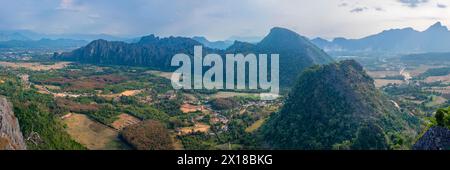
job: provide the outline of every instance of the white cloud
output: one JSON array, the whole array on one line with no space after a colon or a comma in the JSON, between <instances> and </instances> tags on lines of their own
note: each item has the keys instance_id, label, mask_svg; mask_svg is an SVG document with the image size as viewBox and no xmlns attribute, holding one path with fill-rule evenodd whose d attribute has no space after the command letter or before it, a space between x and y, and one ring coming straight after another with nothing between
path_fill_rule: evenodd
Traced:
<instances>
[{"instance_id":1,"label":"white cloud","mask_svg":"<svg viewBox=\"0 0 450 170\"><path fill-rule=\"evenodd\" d=\"M351 10L350 11L350 12L355 13L363 12L364 11L368 9L367 7L359 7L355 8Z\"/></svg>"},{"instance_id":2,"label":"white cloud","mask_svg":"<svg viewBox=\"0 0 450 170\"><path fill-rule=\"evenodd\" d=\"M447 8L447 5L438 3L437 6L439 8Z\"/></svg>"},{"instance_id":3,"label":"white cloud","mask_svg":"<svg viewBox=\"0 0 450 170\"><path fill-rule=\"evenodd\" d=\"M430 1L428 0L397 0L401 3L402 3L407 6L413 8L417 7L422 4L428 3Z\"/></svg>"},{"instance_id":4,"label":"white cloud","mask_svg":"<svg viewBox=\"0 0 450 170\"><path fill-rule=\"evenodd\" d=\"M74 0L60 0L59 6L55 9L60 10L76 11L80 11L83 10L83 7L77 4L76 4Z\"/></svg>"},{"instance_id":5,"label":"white cloud","mask_svg":"<svg viewBox=\"0 0 450 170\"><path fill-rule=\"evenodd\" d=\"M100 0L16 0L14 1L0 1L0 29L31 29L39 32L50 33L100 33L134 35L155 34L163 36L176 35L186 36L203 35L214 40L227 38L231 36L264 36L272 27L279 26L288 28L309 37L322 37L326 38L341 37L357 38L380 32L385 29L411 27L420 30L426 29L430 25L438 21L443 22L446 26L450 24L445 22L450 20L450 8L438 8L437 4L448 5L448 0L431 0L427 3L421 3L417 8L412 8L396 0L259 0L159 0L132 0L122 1ZM351 10L361 8L363 12L350 12Z\"/></svg>"}]
</instances>

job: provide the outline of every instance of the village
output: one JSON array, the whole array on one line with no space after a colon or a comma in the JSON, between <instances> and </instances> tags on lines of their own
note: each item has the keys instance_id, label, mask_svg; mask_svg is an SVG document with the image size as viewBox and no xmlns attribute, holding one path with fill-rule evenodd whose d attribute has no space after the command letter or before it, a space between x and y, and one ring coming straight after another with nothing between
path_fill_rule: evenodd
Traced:
<instances>
[{"instance_id":1,"label":"village","mask_svg":"<svg viewBox=\"0 0 450 170\"><path fill-rule=\"evenodd\" d=\"M13 72L17 72L17 76L26 89L34 89L38 93L52 96L56 101L56 105L67 110L60 113L59 117L67 126L66 130L76 141L90 149L130 149L120 139L120 132L129 126L137 124L149 118L167 122L178 149L183 149L182 138L193 136L201 134L209 136L214 136L227 133L231 122L238 120L244 124L246 133L251 133L259 128L272 112L276 112L281 105L281 99L273 100L260 100L259 93L236 92L230 91L218 91L214 93L203 93L195 91L179 90L172 89L169 84L169 73L165 72L129 69L121 69L84 65L74 65L68 62L59 62L47 64L28 62L24 63L2 62L1 65ZM49 73L52 77L40 76ZM128 77L133 77L133 81L129 81Z\"/></svg>"}]
</instances>

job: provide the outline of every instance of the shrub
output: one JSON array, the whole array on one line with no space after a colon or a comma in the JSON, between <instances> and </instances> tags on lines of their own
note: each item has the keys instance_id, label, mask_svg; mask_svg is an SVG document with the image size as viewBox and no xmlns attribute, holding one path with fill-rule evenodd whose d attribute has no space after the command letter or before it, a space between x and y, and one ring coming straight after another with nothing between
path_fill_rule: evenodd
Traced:
<instances>
[{"instance_id":1,"label":"shrub","mask_svg":"<svg viewBox=\"0 0 450 170\"><path fill-rule=\"evenodd\" d=\"M173 143L168 131L164 125L157 121L151 120L147 120L137 124L129 126L122 131L122 137L131 145L136 149L141 150L173 150Z\"/></svg>"},{"instance_id":2,"label":"shrub","mask_svg":"<svg viewBox=\"0 0 450 170\"><path fill-rule=\"evenodd\" d=\"M449 108L445 108L439 109L436 111L435 118L436 122L438 126L446 127L450 128L450 106Z\"/></svg>"}]
</instances>

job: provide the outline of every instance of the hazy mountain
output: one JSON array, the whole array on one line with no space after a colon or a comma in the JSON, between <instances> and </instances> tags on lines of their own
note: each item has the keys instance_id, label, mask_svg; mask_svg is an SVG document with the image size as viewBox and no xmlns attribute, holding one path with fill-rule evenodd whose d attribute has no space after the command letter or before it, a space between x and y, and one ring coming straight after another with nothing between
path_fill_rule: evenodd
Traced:
<instances>
[{"instance_id":1,"label":"hazy mountain","mask_svg":"<svg viewBox=\"0 0 450 170\"><path fill-rule=\"evenodd\" d=\"M285 54L284 57L293 57L290 59L303 59L314 64L323 64L331 62L332 60L325 52L310 42L307 38L300 35L294 32L284 28L274 27L270 32L262 41L257 44L257 48L262 51L266 51L272 53L280 53L280 55Z\"/></svg>"},{"instance_id":2,"label":"hazy mountain","mask_svg":"<svg viewBox=\"0 0 450 170\"><path fill-rule=\"evenodd\" d=\"M404 130L408 130L415 126L418 122L416 118L400 111L388 98L375 88L374 84L374 80L367 75L360 64L352 60L347 60L336 63L320 66L316 66L306 70L297 80L280 112L272 114L267 122L262 129L262 133L268 145L273 148L278 149L389 149L395 140L390 137L394 134L399 134Z\"/></svg>"},{"instance_id":3,"label":"hazy mountain","mask_svg":"<svg viewBox=\"0 0 450 170\"><path fill-rule=\"evenodd\" d=\"M230 40L220 41L210 41L204 37L196 36L191 38L199 42L205 46L210 48L219 49L225 49L232 45L233 43L234 42Z\"/></svg>"},{"instance_id":4,"label":"hazy mountain","mask_svg":"<svg viewBox=\"0 0 450 170\"><path fill-rule=\"evenodd\" d=\"M111 35L105 34L46 34L48 35L43 35L43 38L60 39L71 39L80 40L91 41L99 39L102 39L112 41L128 41L132 40L131 38L127 38L119 37Z\"/></svg>"},{"instance_id":5,"label":"hazy mountain","mask_svg":"<svg viewBox=\"0 0 450 170\"><path fill-rule=\"evenodd\" d=\"M201 43L190 38L176 37L161 38L150 35L151 36L142 37L140 41L136 43L113 42L102 40L96 40L84 47L71 52L55 56L56 59L67 60L99 64L112 64L136 66L144 66L167 71L176 69L170 66L171 59L175 54L182 53L193 55L193 50L195 45L201 45ZM280 84L284 86L289 86L298 73L304 69L315 64L324 64L333 61L328 55L305 38L292 31L282 28L273 28L267 36L260 42L256 45L237 41L226 50L216 50L208 47L204 48L204 53L213 52L223 55L226 53L231 53L280 54Z\"/></svg>"},{"instance_id":6,"label":"hazy mountain","mask_svg":"<svg viewBox=\"0 0 450 170\"><path fill-rule=\"evenodd\" d=\"M331 62L332 60L325 52L313 44L306 38L294 32L284 28L274 27L270 32L263 40L255 45L249 43L245 43L237 41L227 49L227 53L250 53L250 52L258 54L279 54L280 58L280 84L283 86L291 86L297 75L306 68L316 64L325 64Z\"/></svg>"},{"instance_id":7,"label":"hazy mountain","mask_svg":"<svg viewBox=\"0 0 450 170\"><path fill-rule=\"evenodd\" d=\"M0 44L0 48L22 48L33 49L37 48L56 49L77 48L85 45L89 42L82 40L62 39L50 40L52 39L43 39L39 40L19 40L1 41Z\"/></svg>"},{"instance_id":8,"label":"hazy mountain","mask_svg":"<svg viewBox=\"0 0 450 170\"><path fill-rule=\"evenodd\" d=\"M47 39L69 39L78 40L91 41L99 39L103 39L111 41L130 41L133 39L131 38L127 38L121 37L105 34L49 34L39 33L27 30L4 30L0 31L0 41L21 40L19 41L33 40L38 41L36 40Z\"/></svg>"},{"instance_id":9,"label":"hazy mountain","mask_svg":"<svg viewBox=\"0 0 450 170\"><path fill-rule=\"evenodd\" d=\"M229 41L236 41L247 42L256 44L257 43L261 41L264 37L254 36L232 36L226 40Z\"/></svg>"},{"instance_id":10,"label":"hazy mountain","mask_svg":"<svg viewBox=\"0 0 450 170\"><path fill-rule=\"evenodd\" d=\"M21 34L16 32L12 32L0 31L0 42L4 41L19 40L23 41L30 40L29 38Z\"/></svg>"},{"instance_id":11,"label":"hazy mountain","mask_svg":"<svg viewBox=\"0 0 450 170\"><path fill-rule=\"evenodd\" d=\"M231 46L226 49L226 52L229 53L233 53L237 52L246 54L249 53L253 53L255 51L256 47L256 45L251 43L238 41L235 41Z\"/></svg>"},{"instance_id":12,"label":"hazy mountain","mask_svg":"<svg viewBox=\"0 0 450 170\"><path fill-rule=\"evenodd\" d=\"M417 31L411 28L397 29L386 30L380 33L359 39L354 39L336 38L332 41L328 41L320 38L313 39L312 42L323 49L328 52L374 52L397 53L408 53L431 52L450 52L450 32L446 26L443 26L439 21L424 31Z\"/></svg>"},{"instance_id":13,"label":"hazy mountain","mask_svg":"<svg viewBox=\"0 0 450 170\"><path fill-rule=\"evenodd\" d=\"M332 45L333 44L329 41L325 39L318 37L319 38L312 39L311 42L312 42L316 45L320 47L324 47Z\"/></svg>"}]
</instances>

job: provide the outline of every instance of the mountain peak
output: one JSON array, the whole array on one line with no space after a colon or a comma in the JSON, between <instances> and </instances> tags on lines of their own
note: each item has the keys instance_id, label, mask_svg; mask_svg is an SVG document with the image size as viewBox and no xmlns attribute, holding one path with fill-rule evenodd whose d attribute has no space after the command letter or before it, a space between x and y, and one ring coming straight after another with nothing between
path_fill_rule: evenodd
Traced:
<instances>
[{"instance_id":1,"label":"mountain peak","mask_svg":"<svg viewBox=\"0 0 450 170\"><path fill-rule=\"evenodd\" d=\"M329 42L329 41L325 39L320 37L317 37L311 40L312 41L315 42L313 41L325 42Z\"/></svg>"},{"instance_id":2,"label":"mountain peak","mask_svg":"<svg viewBox=\"0 0 450 170\"><path fill-rule=\"evenodd\" d=\"M203 42L210 42L206 37L202 36L195 36L191 38L202 43Z\"/></svg>"},{"instance_id":3,"label":"mountain peak","mask_svg":"<svg viewBox=\"0 0 450 170\"><path fill-rule=\"evenodd\" d=\"M269 35L276 35L287 36L291 35L298 36L300 35L295 32L285 28L279 27L275 27L271 29Z\"/></svg>"},{"instance_id":4,"label":"mountain peak","mask_svg":"<svg viewBox=\"0 0 450 170\"><path fill-rule=\"evenodd\" d=\"M359 64L359 63L354 60L342 60L344 61L339 61L341 62L337 63L341 68L350 68L350 67L356 70L357 71L362 72L364 71L363 66Z\"/></svg>"},{"instance_id":5,"label":"mountain peak","mask_svg":"<svg viewBox=\"0 0 450 170\"><path fill-rule=\"evenodd\" d=\"M312 45L307 38L304 37L295 32L285 28L277 27L275 27L271 29L269 33L262 41L258 43L259 46L263 46L278 47L285 49L298 49L299 46L310 46Z\"/></svg>"},{"instance_id":6,"label":"mountain peak","mask_svg":"<svg viewBox=\"0 0 450 170\"><path fill-rule=\"evenodd\" d=\"M429 27L426 31L438 31L442 30L444 31L448 31L448 28L445 26L441 24L443 23L439 22L436 22L436 23Z\"/></svg>"},{"instance_id":7,"label":"mountain peak","mask_svg":"<svg viewBox=\"0 0 450 170\"><path fill-rule=\"evenodd\" d=\"M90 46L88 45L98 44L103 44L108 43L108 41L103 39L96 39L98 40L94 40L87 45ZM41 40L43 40L42 38Z\"/></svg>"},{"instance_id":8,"label":"mountain peak","mask_svg":"<svg viewBox=\"0 0 450 170\"><path fill-rule=\"evenodd\" d=\"M150 35L141 37L140 41L138 42L141 44L149 44L157 42L159 39L159 37L157 37L153 34Z\"/></svg>"},{"instance_id":9,"label":"mountain peak","mask_svg":"<svg viewBox=\"0 0 450 170\"><path fill-rule=\"evenodd\" d=\"M436 26L437 27L442 27L443 26L441 22L439 21L437 22L436 23L432 25L432 27Z\"/></svg>"},{"instance_id":10,"label":"mountain peak","mask_svg":"<svg viewBox=\"0 0 450 170\"><path fill-rule=\"evenodd\" d=\"M235 40L233 44L226 49L228 51L232 51L247 52L254 49L255 45L250 43L239 41Z\"/></svg>"}]
</instances>

